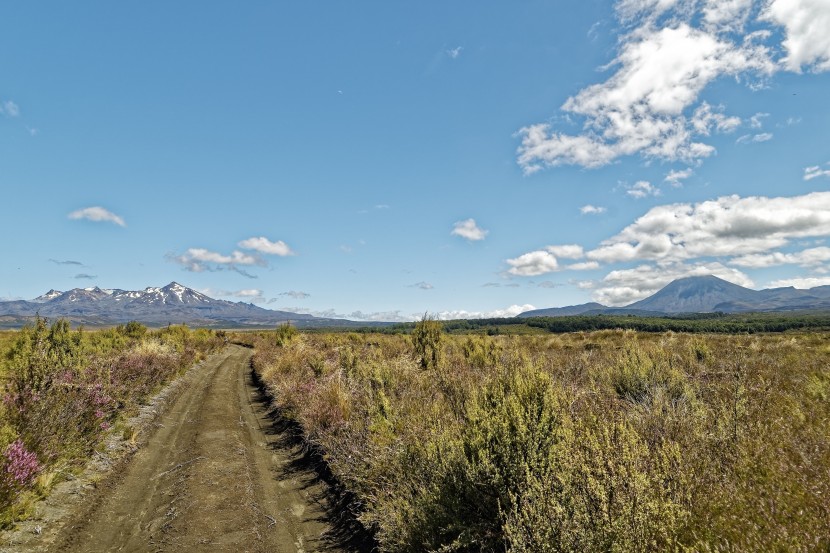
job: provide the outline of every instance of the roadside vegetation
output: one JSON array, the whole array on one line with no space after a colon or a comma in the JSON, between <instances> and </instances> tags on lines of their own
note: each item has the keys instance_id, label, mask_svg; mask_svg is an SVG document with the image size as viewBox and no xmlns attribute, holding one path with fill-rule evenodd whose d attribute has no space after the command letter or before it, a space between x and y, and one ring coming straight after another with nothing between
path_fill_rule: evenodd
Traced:
<instances>
[{"instance_id":1,"label":"roadside vegetation","mask_svg":"<svg viewBox=\"0 0 830 553\"><path fill-rule=\"evenodd\" d=\"M438 322L425 320L412 328L412 334L298 333L288 329L239 336L255 346L254 366L284 415L300 424L306 440L355 498L351 506L385 551L533 551L827 551L830 542L830 333L810 333L753 335L648 333L620 330L515 336L449 335Z\"/></svg>"},{"instance_id":2,"label":"roadside vegetation","mask_svg":"<svg viewBox=\"0 0 830 553\"><path fill-rule=\"evenodd\" d=\"M88 332L80 328L72 329L67 321L59 320L51 324L39 317L34 324L16 332L0 333L0 375L3 387L0 408L0 527L5 528L26 515L35 500L45 495L53 485L79 470L101 445L107 432L121 432L128 439L133 431L122 423L125 418L136 413L140 403L170 380L223 343L215 332L174 326L152 332L135 321L113 329Z\"/></svg>"}]
</instances>

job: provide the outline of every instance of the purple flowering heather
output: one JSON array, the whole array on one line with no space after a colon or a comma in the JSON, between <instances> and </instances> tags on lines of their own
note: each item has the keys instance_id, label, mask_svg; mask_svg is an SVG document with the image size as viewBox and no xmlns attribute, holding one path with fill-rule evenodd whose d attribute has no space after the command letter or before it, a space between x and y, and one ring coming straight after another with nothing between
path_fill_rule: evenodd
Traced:
<instances>
[{"instance_id":1,"label":"purple flowering heather","mask_svg":"<svg viewBox=\"0 0 830 553\"><path fill-rule=\"evenodd\" d=\"M32 452L28 450L20 439L8 445L4 453L5 461L3 471L3 477L5 481L13 487L22 488L30 484L41 468L36 455Z\"/></svg>"}]
</instances>

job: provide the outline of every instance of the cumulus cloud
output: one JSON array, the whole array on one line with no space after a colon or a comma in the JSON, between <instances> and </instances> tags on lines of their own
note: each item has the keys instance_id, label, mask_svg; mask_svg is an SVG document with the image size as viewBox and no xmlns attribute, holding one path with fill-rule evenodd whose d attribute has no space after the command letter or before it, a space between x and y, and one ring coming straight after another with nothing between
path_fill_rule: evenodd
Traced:
<instances>
[{"instance_id":1,"label":"cumulus cloud","mask_svg":"<svg viewBox=\"0 0 830 553\"><path fill-rule=\"evenodd\" d=\"M268 255L287 256L296 255L286 243L281 240L274 242L265 237L253 237L239 242L238 246L243 249L256 251L260 253Z\"/></svg>"},{"instance_id":2,"label":"cumulus cloud","mask_svg":"<svg viewBox=\"0 0 830 553\"><path fill-rule=\"evenodd\" d=\"M549 124L528 125L518 131L522 141L518 151L518 162L528 175L546 166L570 164L592 167L605 165L622 156L638 154L646 158L690 162L713 155L714 147L697 139L715 132L730 132L739 124L739 119L723 115L704 102L695 106L703 89L719 77L749 73L767 75L775 70L766 48L751 40L738 40L717 32L695 27L688 21L671 21L660 27L651 16L621 38L619 52L609 67L616 67L616 72L604 82L587 87L565 102L561 110L584 119L584 132L576 136L554 131ZM677 2L623 2L617 4L624 20L637 17L645 10L658 14L673 7Z\"/></svg>"},{"instance_id":3,"label":"cumulus cloud","mask_svg":"<svg viewBox=\"0 0 830 553\"><path fill-rule=\"evenodd\" d=\"M625 186L626 194L634 198L639 199L651 196L659 196L662 192L648 181L639 181L631 185Z\"/></svg>"},{"instance_id":4,"label":"cumulus cloud","mask_svg":"<svg viewBox=\"0 0 830 553\"><path fill-rule=\"evenodd\" d=\"M227 255L201 248L191 248L181 255L168 254L167 259L183 266L187 271L196 272L230 270L235 270L246 276L253 276L239 269L239 266L266 266L265 262L261 257L235 250L231 254Z\"/></svg>"},{"instance_id":5,"label":"cumulus cloud","mask_svg":"<svg viewBox=\"0 0 830 553\"><path fill-rule=\"evenodd\" d=\"M611 269L600 281L580 281L578 287L593 290L595 300L612 305L624 305L653 293L676 278L712 274L744 286L751 286L752 280L738 268L755 269L788 264L811 268L815 272L820 272L830 260L830 247L814 247L793 251L784 251L800 245L804 247L804 239L830 237L830 192L816 192L794 197L726 196L698 203L678 203L653 207L621 231L592 249L582 250L581 262L562 266L554 252L564 253L555 246L530 252L506 261L510 268L507 273L516 276L533 276L563 270L594 270L603 265L640 264L634 268ZM578 250L578 245L570 245L575 254Z\"/></svg>"},{"instance_id":6,"label":"cumulus cloud","mask_svg":"<svg viewBox=\"0 0 830 553\"><path fill-rule=\"evenodd\" d=\"M100 206L94 206L81 209L71 212L68 216L69 219L75 220L79 220L83 219L95 222L110 222L122 227L126 227L126 224L123 218L115 214Z\"/></svg>"},{"instance_id":7,"label":"cumulus cloud","mask_svg":"<svg viewBox=\"0 0 830 553\"><path fill-rule=\"evenodd\" d=\"M607 208L599 206L596 206L589 204L581 207L580 210L581 214L586 215L601 214L606 212Z\"/></svg>"},{"instance_id":8,"label":"cumulus cloud","mask_svg":"<svg viewBox=\"0 0 830 553\"><path fill-rule=\"evenodd\" d=\"M509 274L517 276L535 276L557 271L559 267L557 259L551 252L543 250L537 250L506 261L511 267L508 271Z\"/></svg>"},{"instance_id":9,"label":"cumulus cloud","mask_svg":"<svg viewBox=\"0 0 830 553\"><path fill-rule=\"evenodd\" d=\"M451 235L456 235L471 241L479 241L484 239L489 232L479 227L474 219L471 218L466 220L457 222L454 225Z\"/></svg>"},{"instance_id":10,"label":"cumulus cloud","mask_svg":"<svg viewBox=\"0 0 830 553\"><path fill-rule=\"evenodd\" d=\"M791 197L751 197L727 196L695 204L681 203L654 207L615 236L601 243L600 247L585 253L587 258L606 263L634 260L681 260L702 257L735 256L765 252L783 247L794 238L830 235L830 192L817 192L806 195Z\"/></svg>"},{"instance_id":11,"label":"cumulus cloud","mask_svg":"<svg viewBox=\"0 0 830 553\"><path fill-rule=\"evenodd\" d=\"M527 175L546 167L571 164L590 168L606 165L623 156L639 155L644 158L671 161L698 162L714 153L715 149L707 139L711 134L732 132L742 123L740 118L725 114L723 106L713 107L700 99L703 91L719 78L733 77L754 88L779 71L828 71L830 67L830 5L826 0L628 0L620 0L615 4L619 27L618 47L614 57L603 69L611 72L603 81L588 86L566 100L561 108L568 118L583 123L581 132L569 134L544 123L527 125L518 131L521 142L517 152L517 161ZM750 128L760 129L766 113L758 113L748 121ZM756 133L741 140L758 142L771 139L771 133Z\"/></svg>"},{"instance_id":12,"label":"cumulus cloud","mask_svg":"<svg viewBox=\"0 0 830 553\"><path fill-rule=\"evenodd\" d=\"M826 247L818 247L790 253L776 252L764 254L750 254L731 259L730 264L742 267L753 268L762 268L788 264L796 264L805 267L816 266L830 260L830 248Z\"/></svg>"},{"instance_id":13,"label":"cumulus cloud","mask_svg":"<svg viewBox=\"0 0 830 553\"><path fill-rule=\"evenodd\" d=\"M827 31L830 27L830 4L825 0L772 0L768 4L762 18L781 26L786 30L783 46L787 54L780 62L788 70L801 73L804 68L816 72L830 70L830 35Z\"/></svg>"},{"instance_id":14,"label":"cumulus cloud","mask_svg":"<svg viewBox=\"0 0 830 553\"><path fill-rule=\"evenodd\" d=\"M575 244L557 245L548 246L541 250L530 252L506 261L511 267L507 272L512 275L519 276L536 276L561 270L589 270L598 268L600 264L593 260L561 266L557 260L562 259L582 259L585 255L583 246Z\"/></svg>"},{"instance_id":15,"label":"cumulus cloud","mask_svg":"<svg viewBox=\"0 0 830 553\"><path fill-rule=\"evenodd\" d=\"M582 245L572 244L567 245L559 245L549 246L545 249L554 255L558 258L577 259L584 257L584 251Z\"/></svg>"},{"instance_id":16,"label":"cumulus cloud","mask_svg":"<svg viewBox=\"0 0 830 553\"><path fill-rule=\"evenodd\" d=\"M804 168L804 174L803 179L806 181L821 177L830 177L830 169L824 169L817 165Z\"/></svg>"}]
</instances>

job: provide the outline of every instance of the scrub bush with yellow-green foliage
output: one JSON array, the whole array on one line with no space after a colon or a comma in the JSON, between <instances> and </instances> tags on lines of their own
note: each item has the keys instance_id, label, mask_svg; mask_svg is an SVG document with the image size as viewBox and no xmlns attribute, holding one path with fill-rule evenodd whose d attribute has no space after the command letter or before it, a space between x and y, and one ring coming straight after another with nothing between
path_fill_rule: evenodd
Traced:
<instances>
[{"instance_id":1,"label":"scrub bush with yellow-green foliage","mask_svg":"<svg viewBox=\"0 0 830 553\"><path fill-rule=\"evenodd\" d=\"M431 327L415 337L372 334L301 334L279 341L267 334L257 339L254 365L284 414L300 424L311 447L318 448L341 483L354 494L355 513L376 538L382 551L513 551L826 551L830 540L830 334L809 334L752 336L657 334L611 331L540 336L433 336Z\"/></svg>"},{"instance_id":2,"label":"scrub bush with yellow-green foliage","mask_svg":"<svg viewBox=\"0 0 830 553\"><path fill-rule=\"evenodd\" d=\"M139 323L130 323L113 329L90 332L71 328L67 321L59 320L50 325L39 316L33 324L13 334L6 334L0 356L0 373L3 377L2 403L0 407L0 526L6 526L25 513L33 498L46 492L58 476L79 468L101 442L104 435L121 417L135 412L140 402L155 390L222 343L212 331L196 330L175 326L152 332Z\"/></svg>"}]
</instances>

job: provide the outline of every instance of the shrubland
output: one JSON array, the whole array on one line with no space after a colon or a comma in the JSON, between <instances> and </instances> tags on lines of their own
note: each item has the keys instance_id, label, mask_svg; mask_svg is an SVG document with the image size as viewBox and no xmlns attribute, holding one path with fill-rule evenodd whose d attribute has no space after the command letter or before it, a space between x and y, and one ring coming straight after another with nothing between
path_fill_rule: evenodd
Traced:
<instances>
[{"instance_id":1,"label":"shrubland","mask_svg":"<svg viewBox=\"0 0 830 553\"><path fill-rule=\"evenodd\" d=\"M7 526L26 513L34 500L48 492L52 485L78 470L101 444L106 433L121 430L126 433L130 430L121 426L125 417L134 414L142 401L189 366L223 343L214 332L178 326L152 331L135 322L112 329L89 332L80 328L72 329L67 321L59 320L50 325L45 319L37 318L34 324L17 332L3 333L0 343L0 375L3 379L2 402L0 406L0 526Z\"/></svg>"},{"instance_id":2,"label":"shrubland","mask_svg":"<svg viewBox=\"0 0 830 553\"><path fill-rule=\"evenodd\" d=\"M308 446L323 456L332 472L354 496L352 509L385 551L827 551L830 544L830 334L819 333L763 335L647 334L618 330L523 336L446 335L435 321L422 321L411 335L298 333L287 330L244 337L257 346L253 364L284 415L299 423Z\"/></svg>"}]
</instances>

